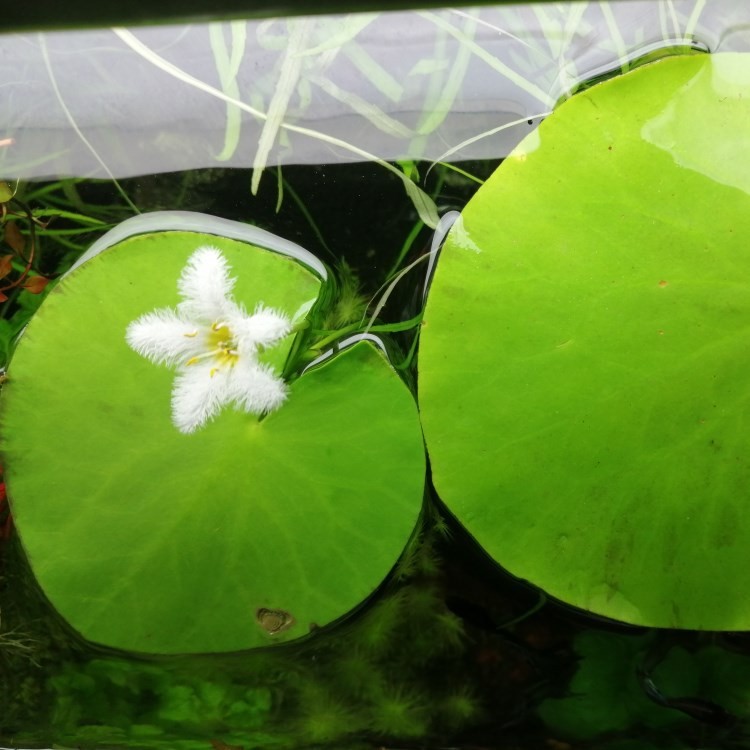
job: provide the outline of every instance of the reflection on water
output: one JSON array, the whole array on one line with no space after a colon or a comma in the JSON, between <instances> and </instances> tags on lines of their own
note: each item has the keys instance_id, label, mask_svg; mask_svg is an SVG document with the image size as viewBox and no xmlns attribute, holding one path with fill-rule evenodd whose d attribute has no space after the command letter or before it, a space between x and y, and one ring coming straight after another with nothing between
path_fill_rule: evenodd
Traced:
<instances>
[{"instance_id":1,"label":"reflection on water","mask_svg":"<svg viewBox=\"0 0 750 750\"><path fill-rule=\"evenodd\" d=\"M733 156L747 148L746 139L732 128L728 127L730 123L745 121L747 110L746 96L750 68L745 55L713 55L709 64L690 80L685 82L683 91L672 99L663 111L644 124L641 134L645 140L670 153L676 164L695 171L719 183L750 193L750 177ZM695 116L715 119L715 132L722 132L723 138L704 139L692 125ZM719 111L705 107L698 114L694 105L687 106L686 97L703 97L707 99L718 95L724 105Z\"/></svg>"}]
</instances>

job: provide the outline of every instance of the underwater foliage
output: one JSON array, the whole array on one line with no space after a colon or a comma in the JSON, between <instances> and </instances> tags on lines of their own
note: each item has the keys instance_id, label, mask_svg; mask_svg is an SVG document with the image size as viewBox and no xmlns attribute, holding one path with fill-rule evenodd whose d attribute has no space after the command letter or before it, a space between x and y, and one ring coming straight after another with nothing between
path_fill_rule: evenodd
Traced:
<instances>
[{"instance_id":1,"label":"underwater foliage","mask_svg":"<svg viewBox=\"0 0 750 750\"><path fill-rule=\"evenodd\" d=\"M635 724L660 727L688 722L686 715L673 711L664 711L647 699L636 675L636 668L643 653L648 647L649 638L617 635L598 632L588 632L580 635L574 644L581 661L577 672L570 684L568 697L548 699L539 707L539 714L544 721L566 738L586 739L608 732L623 731ZM660 667L657 677L682 696L695 694L699 681L691 656L681 649L675 649Z\"/></svg>"}]
</instances>

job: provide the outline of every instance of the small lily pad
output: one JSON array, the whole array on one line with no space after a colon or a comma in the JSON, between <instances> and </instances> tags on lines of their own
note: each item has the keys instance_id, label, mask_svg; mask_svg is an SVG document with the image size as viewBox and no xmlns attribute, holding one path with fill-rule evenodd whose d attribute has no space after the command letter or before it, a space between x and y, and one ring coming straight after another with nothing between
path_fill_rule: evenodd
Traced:
<instances>
[{"instance_id":1,"label":"small lily pad","mask_svg":"<svg viewBox=\"0 0 750 750\"><path fill-rule=\"evenodd\" d=\"M86 639L112 647L150 653L228 652L297 638L346 614L371 594L391 569L409 539L420 510L424 480L424 452L416 406L409 391L379 349L362 341L308 371L290 384L286 403L263 418L228 408L191 435L177 431L170 418L170 396L175 373L136 354L124 341L127 326L145 312L178 304L177 283L187 259L198 247L210 245L222 251L235 277L234 299L251 311L260 301L290 316L308 309L325 289L316 270L291 257L248 242L196 231L155 231L152 226L146 233L120 237L106 252L97 252L58 283L30 322L13 355L2 399L3 452L10 499L20 537L40 586L58 612ZM263 356L280 372L294 337L290 336Z\"/></svg>"},{"instance_id":2,"label":"small lily pad","mask_svg":"<svg viewBox=\"0 0 750 750\"><path fill-rule=\"evenodd\" d=\"M750 120L750 56L733 54L668 58L598 85L562 104L498 169L472 199L447 238L430 291L419 351L419 403L435 485L442 499L479 542L506 569L571 605L640 625L719 630L750 630L750 600L743 572L750 563L750 516L746 511L750 473L748 338L750 323L750 157L747 124Z\"/></svg>"}]
</instances>

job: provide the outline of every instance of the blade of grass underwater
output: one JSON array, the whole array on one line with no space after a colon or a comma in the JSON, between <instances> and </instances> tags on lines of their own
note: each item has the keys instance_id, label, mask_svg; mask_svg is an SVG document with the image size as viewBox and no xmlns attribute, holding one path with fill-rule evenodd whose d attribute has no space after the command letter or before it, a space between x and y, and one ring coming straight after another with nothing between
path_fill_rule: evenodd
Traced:
<instances>
[{"instance_id":1,"label":"blade of grass underwater","mask_svg":"<svg viewBox=\"0 0 750 750\"><path fill-rule=\"evenodd\" d=\"M47 153L31 159L18 163L14 164L13 171L17 174L21 174L25 171L44 164L48 162L54 163L58 158L69 153L69 149L62 149L54 152ZM10 153L9 149L0 149L0 153L4 155L0 161L0 165L5 162L5 156Z\"/></svg>"},{"instance_id":2,"label":"blade of grass underwater","mask_svg":"<svg viewBox=\"0 0 750 750\"><path fill-rule=\"evenodd\" d=\"M309 79L331 97L347 105L353 110L369 121L374 127L391 136L399 138L409 138L413 135L412 131L400 122L386 114L383 110L355 94L343 90L331 81L323 76L314 76Z\"/></svg>"},{"instance_id":3,"label":"blade of grass underwater","mask_svg":"<svg viewBox=\"0 0 750 750\"><path fill-rule=\"evenodd\" d=\"M436 60L429 58L422 58L417 62L407 74L407 77L419 75L433 75L434 73L441 72L447 69L449 64L448 60Z\"/></svg>"},{"instance_id":4,"label":"blade of grass underwater","mask_svg":"<svg viewBox=\"0 0 750 750\"><path fill-rule=\"evenodd\" d=\"M277 167L279 178L285 192L289 194L307 222L321 245L328 253L334 260L336 257L323 237L322 233L309 210L307 208L304 202L290 184L283 177L280 166Z\"/></svg>"},{"instance_id":5,"label":"blade of grass underwater","mask_svg":"<svg viewBox=\"0 0 750 750\"><path fill-rule=\"evenodd\" d=\"M413 226L403 243L398 256L386 278L392 277L397 271L406 256L410 250L415 240L424 227L424 223L419 219Z\"/></svg>"},{"instance_id":6,"label":"blade of grass underwater","mask_svg":"<svg viewBox=\"0 0 750 750\"><path fill-rule=\"evenodd\" d=\"M429 226L435 228L439 220L435 203L427 194L393 165L355 145L316 130L281 122L280 128L325 142L329 144L349 151L388 170L401 180L421 219ZM126 45L153 65L183 82L219 99L232 102L245 111L260 119L267 119L266 114L238 99L233 98L212 86L192 76L160 56L141 41L127 29L113 26L112 30Z\"/></svg>"},{"instance_id":7,"label":"blade of grass underwater","mask_svg":"<svg viewBox=\"0 0 750 750\"><path fill-rule=\"evenodd\" d=\"M701 15L706 5L706 0L697 0L685 26L684 35L689 38L693 36Z\"/></svg>"},{"instance_id":8,"label":"blade of grass underwater","mask_svg":"<svg viewBox=\"0 0 750 750\"><path fill-rule=\"evenodd\" d=\"M551 97L537 86L490 54L473 40L468 38L458 29L437 14L427 11L421 11L420 15L426 18L439 27L443 29L463 44L467 45L473 54L480 58L491 67L510 81L533 97L547 106L551 107L555 104Z\"/></svg>"},{"instance_id":9,"label":"blade of grass underwater","mask_svg":"<svg viewBox=\"0 0 750 750\"><path fill-rule=\"evenodd\" d=\"M527 123L531 120L540 119L546 117L552 113L552 109L546 112L531 114L497 127L483 132L463 141L445 152L435 160L431 162L430 166L427 171L426 176L435 165L445 161L449 157L466 147L480 140L517 125Z\"/></svg>"},{"instance_id":10,"label":"blade of grass underwater","mask_svg":"<svg viewBox=\"0 0 750 750\"><path fill-rule=\"evenodd\" d=\"M259 139L256 153L252 168L251 193L256 196L260 180L270 152L286 113L289 102L299 79L302 67L302 57L307 39L312 29L314 21L307 19L289 19L288 24L290 32L288 45L285 52L275 90L269 106L264 125Z\"/></svg>"},{"instance_id":11,"label":"blade of grass underwater","mask_svg":"<svg viewBox=\"0 0 750 750\"><path fill-rule=\"evenodd\" d=\"M423 294L425 299L429 284L431 273L447 232L460 215L458 211L452 211L445 214L439 221L432 238L430 250L405 267L385 285L380 288L385 290L379 300L363 332L373 331L373 324L386 304L390 296L401 279L419 264L428 260L428 267L425 279ZM422 316L423 312L420 312L418 318ZM373 301L378 293L372 297Z\"/></svg>"},{"instance_id":12,"label":"blade of grass underwater","mask_svg":"<svg viewBox=\"0 0 750 750\"><path fill-rule=\"evenodd\" d=\"M449 113L461 88L465 78L471 56L471 52L468 46L461 44L452 66L450 68L447 79L438 102L435 106L428 109L426 115L419 124L417 129L420 134L425 135L433 132L442 124ZM461 33L465 38L473 40L477 24L475 18L469 16L465 21Z\"/></svg>"},{"instance_id":13,"label":"blade of grass underwater","mask_svg":"<svg viewBox=\"0 0 750 750\"><path fill-rule=\"evenodd\" d=\"M231 35L231 58L228 52L224 36L224 23L209 23L209 35L210 43L222 88L227 94L235 98L239 98L240 92L237 77L244 55L247 35L246 25L245 21L234 21L230 23ZM214 157L219 161L227 161L234 155L239 142L241 130L241 110L230 103L226 103L226 120L224 144L220 153Z\"/></svg>"},{"instance_id":14,"label":"blade of grass underwater","mask_svg":"<svg viewBox=\"0 0 750 750\"><path fill-rule=\"evenodd\" d=\"M590 3L587 2L574 3L566 9L568 12L564 27L560 58L558 60L558 79L560 86L560 90L564 92L563 98L569 98L571 89L575 86L579 79L576 63L574 59L565 57L565 52L571 48L571 44L576 34L581 28L581 21Z\"/></svg>"},{"instance_id":15,"label":"blade of grass underwater","mask_svg":"<svg viewBox=\"0 0 750 750\"><path fill-rule=\"evenodd\" d=\"M34 218L52 218L50 217L64 218L84 224L88 224L96 226L102 226L109 223L96 218L64 210L54 209L43 209L32 211Z\"/></svg>"},{"instance_id":16,"label":"blade of grass underwater","mask_svg":"<svg viewBox=\"0 0 750 750\"><path fill-rule=\"evenodd\" d=\"M626 73L629 69L628 55L626 47L613 13L608 3L600 0L599 6L603 15L610 33L611 39L615 47L616 53L620 62L620 68L622 73Z\"/></svg>"},{"instance_id":17,"label":"blade of grass underwater","mask_svg":"<svg viewBox=\"0 0 750 750\"><path fill-rule=\"evenodd\" d=\"M95 229L101 231L112 228L117 225L115 223L103 223L95 225L94 227L79 227L64 229L46 229L44 233L44 237L53 237L57 238L67 236L73 237L87 233L91 233ZM25 230L23 234L28 234Z\"/></svg>"},{"instance_id":18,"label":"blade of grass underwater","mask_svg":"<svg viewBox=\"0 0 750 750\"><path fill-rule=\"evenodd\" d=\"M454 164L447 162L438 162L438 164L444 168L448 169L457 173L471 181L472 181L479 185L483 185L485 181L473 175Z\"/></svg>"},{"instance_id":19,"label":"blade of grass underwater","mask_svg":"<svg viewBox=\"0 0 750 750\"><path fill-rule=\"evenodd\" d=\"M562 38L559 33L560 29L560 24L555 22L548 13L546 7L538 4L533 4L531 8L540 26L544 40L546 41L549 52L549 59L554 60L558 59L562 51ZM557 37L551 32L556 29L559 32Z\"/></svg>"},{"instance_id":20,"label":"blade of grass underwater","mask_svg":"<svg viewBox=\"0 0 750 750\"><path fill-rule=\"evenodd\" d=\"M39 33L38 37L40 48L46 69L57 100L66 118L76 134L88 149L109 177L116 188L127 204L137 214L141 213L135 205L130 199L90 141L87 139L78 126L72 114L67 106L61 93L50 61L45 39L43 34Z\"/></svg>"},{"instance_id":21,"label":"blade of grass underwater","mask_svg":"<svg viewBox=\"0 0 750 750\"><path fill-rule=\"evenodd\" d=\"M366 332L370 331L381 312L398 283L405 275L419 264L430 258L430 253L421 256L401 270L385 287L383 294L378 301L372 314L364 330Z\"/></svg>"},{"instance_id":22,"label":"blade of grass underwater","mask_svg":"<svg viewBox=\"0 0 750 750\"><path fill-rule=\"evenodd\" d=\"M373 332L386 332L390 333L403 332L410 330L418 326L421 322L424 314L421 312L413 318L395 323L387 323L368 326L364 331L361 331L362 321L334 330L312 330L313 335L325 335L325 337L313 343L311 347L312 351L321 351L343 337L358 332L368 333Z\"/></svg>"},{"instance_id":23,"label":"blade of grass underwater","mask_svg":"<svg viewBox=\"0 0 750 750\"><path fill-rule=\"evenodd\" d=\"M669 34L667 27L667 23L665 5L664 3L659 3L658 6L659 16L660 30L662 38L668 38Z\"/></svg>"},{"instance_id":24,"label":"blade of grass underwater","mask_svg":"<svg viewBox=\"0 0 750 750\"><path fill-rule=\"evenodd\" d=\"M420 220L415 223L404 242L396 259L386 277L386 279L391 278L397 273L412 246L414 241L424 227L424 223ZM432 191L433 196L439 195L443 187L445 180L445 171L439 171L435 186ZM445 220L444 218L439 221L438 228ZM432 241L434 244L436 233L433 233Z\"/></svg>"},{"instance_id":25,"label":"blade of grass underwater","mask_svg":"<svg viewBox=\"0 0 750 750\"><path fill-rule=\"evenodd\" d=\"M352 40L342 49L345 55L369 81L383 94L394 102L400 101L403 95L403 86L387 71L376 61L369 54L363 47Z\"/></svg>"},{"instance_id":26,"label":"blade of grass underwater","mask_svg":"<svg viewBox=\"0 0 750 750\"><path fill-rule=\"evenodd\" d=\"M570 48L570 44L576 32L581 26L581 22L585 13L589 6L589 2L575 2L565 8L568 12L564 28L564 35L562 49L563 51Z\"/></svg>"},{"instance_id":27,"label":"blade of grass underwater","mask_svg":"<svg viewBox=\"0 0 750 750\"><path fill-rule=\"evenodd\" d=\"M67 178L53 183L39 185L38 183L22 183L17 196L26 203L43 202L45 209L33 209L32 214L40 218L56 216L87 224L93 228L104 229L132 215L131 209L122 203L108 204L88 204L77 194L76 185L82 182L91 183L87 178ZM110 185L108 181L98 180L103 184ZM47 236L52 230L48 229L44 232Z\"/></svg>"},{"instance_id":28,"label":"blade of grass underwater","mask_svg":"<svg viewBox=\"0 0 750 750\"><path fill-rule=\"evenodd\" d=\"M338 50L353 39L376 19L381 13L357 13L355 14L347 14L343 19L338 17L329 21L325 19L318 19L318 30L324 41L317 45L309 48L302 52L302 56L316 56L331 50Z\"/></svg>"},{"instance_id":29,"label":"blade of grass underwater","mask_svg":"<svg viewBox=\"0 0 750 750\"><path fill-rule=\"evenodd\" d=\"M442 66L438 65L431 67L425 94L422 105L422 119L426 117L425 113L432 111L436 108L442 94L442 90L445 82L449 63L447 52L447 36L444 30L438 29L433 42L432 60L438 63L446 63ZM423 154L427 139L424 134L420 134L417 138L413 139L408 148L410 154ZM416 128L420 132L420 123Z\"/></svg>"},{"instance_id":30,"label":"blade of grass underwater","mask_svg":"<svg viewBox=\"0 0 750 750\"><path fill-rule=\"evenodd\" d=\"M458 9L450 9L450 12L463 18L472 18L478 24L491 29L503 36L507 36L517 42L525 46L530 50L535 51L534 47L520 37L517 36L485 20L480 17Z\"/></svg>"},{"instance_id":31,"label":"blade of grass underwater","mask_svg":"<svg viewBox=\"0 0 750 750\"><path fill-rule=\"evenodd\" d=\"M673 32L669 36L668 38L680 38L682 34L681 26L677 14L676 9L672 0L667 0L666 4L672 23Z\"/></svg>"},{"instance_id":32,"label":"blade of grass underwater","mask_svg":"<svg viewBox=\"0 0 750 750\"><path fill-rule=\"evenodd\" d=\"M19 197L23 198L26 203L36 199L39 199L49 194L63 189L63 183L80 183L87 182L86 178L66 178L66 179L51 183L44 184L40 186L36 183L22 183L23 187L19 191Z\"/></svg>"},{"instance_id":33,"label":"blade of grass underwater","mask_svg":"<svg viewBox=\"0 0 750 750\"><path fill-rule=\"evenodd\" d=\"M275 208L275 213L278 214L281 209L283 202L284 186L283 188L284 183L282 175L282 169L280 164L277 164L276 170L277 178L277 200Z\"/></svg>"}]
</instances>

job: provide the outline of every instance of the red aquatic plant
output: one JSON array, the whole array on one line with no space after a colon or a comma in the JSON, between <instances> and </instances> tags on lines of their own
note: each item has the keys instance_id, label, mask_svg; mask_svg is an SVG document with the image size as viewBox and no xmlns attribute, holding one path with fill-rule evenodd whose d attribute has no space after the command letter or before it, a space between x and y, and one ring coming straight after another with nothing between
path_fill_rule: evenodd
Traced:
<instances>
[{"instance_id":1,"label":"red aquatic plant","mask_svg":"<svg viewBox=\"0 0 750 750\"><path fill-rule=\"evenodd\" d=\"M44 229L48 224L34 216L30 208L15 197L15 193L7 183L0 182L0 230L2 234L2 244L11 252L0 255L0 303L8 299L8 292L16 288L22 288L33 294L41 293L49 281L46 277L32 272L36 250L36 228ZM24 235L19 226L19 221L27 223L28 231Z\"/></svg>"}]
</instances>

